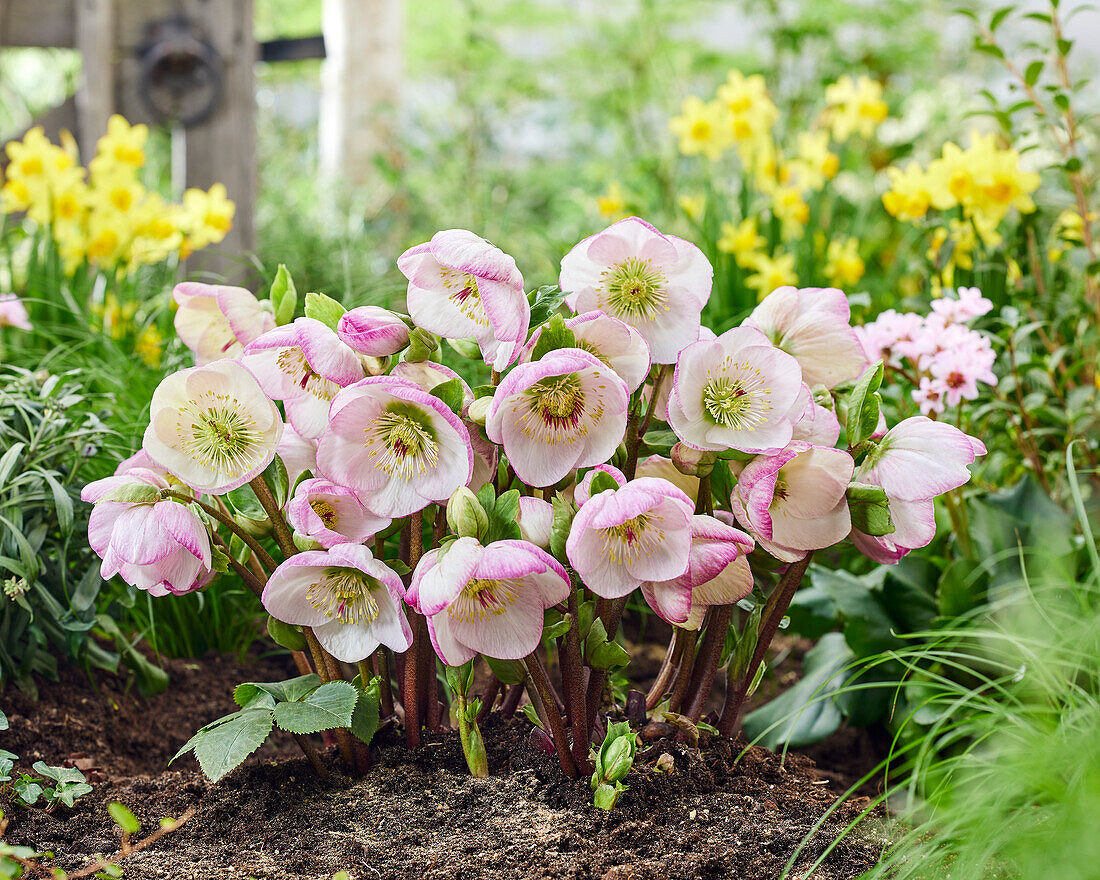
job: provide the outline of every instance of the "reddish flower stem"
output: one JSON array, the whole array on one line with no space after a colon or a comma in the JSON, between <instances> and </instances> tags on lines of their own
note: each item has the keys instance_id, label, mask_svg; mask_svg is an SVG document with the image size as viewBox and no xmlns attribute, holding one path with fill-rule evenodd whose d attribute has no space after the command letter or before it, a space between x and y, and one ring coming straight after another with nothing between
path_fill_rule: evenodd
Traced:
<instances>
[{"instance_id":1,"label":"reddish flower stem","mask_svg":"<svg viewBox=\"0 0 1100 880\"><path fill-rule=\"evenodd\" d=\"M540 661L534 652L523 660L528 675L532 698L537 695L542 704L543 712L559 758L559 762L565 775L570 778L576 778L577 770L572 758L563 721L554 699L550 683Z\"/></svg>"},{"instance_id":2,"label":"reddish flower stem","mask_svg":"<svg viewBox=\"0 0 1100 880\"><path fill-rule=\"evenodd\" d=\"M712 606L707 613L706 633L696 659L695 667L688 690L688 697L682 712L692 721L696 722L701 718L714 683L730 622L733 608L729 605Z\"/></svg>"}]
</instances>

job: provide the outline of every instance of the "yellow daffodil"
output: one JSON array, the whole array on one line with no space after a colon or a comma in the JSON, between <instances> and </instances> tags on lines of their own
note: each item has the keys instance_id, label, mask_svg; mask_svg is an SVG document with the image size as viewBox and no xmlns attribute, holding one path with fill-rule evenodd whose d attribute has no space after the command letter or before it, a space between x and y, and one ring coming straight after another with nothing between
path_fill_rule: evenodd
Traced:
<instances>
[{"instance_id":1,"label":"yellow daffodil","mask_svg":"<svg viewBox=\"0 0 1100 880\"><path fill-rule=\"evenodd\" d=\"M916 161L910 163L904 170L894 167L888 169L891 187L882 197L884 206L890 214L900 220L907 221L919 219L925 215L931 205L931 197L927 175Z\"/></svg>"},{"instance_id":2,"label":"yellow daffodil","mask_svg":"<svg viewBox=\"0 0 1100 880\"><path fill-rule=\"evenodd\" d=\"M727 112L730 135L735 142L752 141L770 135L771 130L778 118L778 111L767 90L764 78L758 74L745 77L739 70L729 70L727 81L717 89L717 99Z\"/></svg>"},{"instance_id":3,"label":"yellow daffodil","mask_svg":"<svg viewBox=\"0 0 1100 880\"><path fill-rule=\"evenodd\" d=\"M756 218L750 217L742 221L736 226L729 222L722 222L720 229L720 236L717 242L717 247L722 252L732 254L737 264L743 268L750 268L758 252L766 243L766 239L758 233L757 222Z\"/></svg>"},{"instance_id":4,"label":"yellow daffodil","mask_svg":"<svg viewBox=\"0 0 1100 880\"><path fill-rule=\"evenodd\" d=\"M614 179L608 185L606 192L602 195L596 197L596 206L601 216L612 219L621 219L626 214L626 202L621 184Z\"/></svg>"},{"instance_id":5,"label":"yellow daffodil","mask_svg":"<svg viewBox=\"0 0 1100 880\"><path fill-rule=\"evenodd\" d=\"M155 368L160 366L162 355L163 336L155 325L149 325L142 330L135 343L135 352L147 366Z\"/></svg>"},{"instance_id":6,"label":"yellow daffodil","mask_svg":"<svg viewBox=\"0 0 1100 880\"><path fill-rule=\"evenodd\" d=\"M678 198L678 205L691 220L697 223L701 222L703 218L706 206L706 196L703 194L695 194L693 195L683 195Z\"/></svg>"},{"instance_id":7,"label":"yellow daffodil","mask_svg":"<svg viewBox=\"0 0 1100 880\"><path fill-rule=\"evenodd\" d=\"M756 273L749 276L745 281L746 286L757 291L758 300L762 300L770 293L779 287L797 284L797 276L794 270L794 264L795 258L793 254L778 254L773 257L760 253L754 258L752 266Z\"/></svg>"},{"instance_id":8,"label":"yellow daffodil","mask_svg":"<svg viewBox=\"0 0 1100 880\"><path fill-rule=\"evenodd\" d=\"M888 115L888 106L882 99L882 85L866 76L860 76L856 81L846 74L836 82L826 87L825 94L833 136L838 143L845 143L855 132L865 139L871 137L877 127Z\"/></svg>"},{"instance_id":9,"label":"yellow daffodil","mask_svg":"<svg viewBox=\"0 0 1100 880\"><path fill-rule=\"evenodd\" d=\"M144 149L148 135L148 127L143 124L131 126L127 120L119 114L110 116L107 133L97 142L97 154L90 163L89 167L93 173L98 173L101 168L112 168L116 166L127 166L134 169L141 168L145 163L145 153Z\"/></svg>"},{"instance_id":10,"label":"yellow daffodil","mask_svg":"<svg viewBox=\"0 0 1100 880\"><path fill-rule=\"evenodd\" d=\"M782 224L781 233L785 240L794 238L801 234L804 226L809 220L810 211L809 206L803 198L800 190L795 186L781 186L775 189L772 200L772 211Z\"/></svg>"},{"instance_id":11,"label":"yellow daffodil","mask_svg":"<svg viewBox=\"0 0 1100 880\"><path fill-rule=\"evenodd\" d=\"M859 242L856 238L850 237L846 239L835 239L829 242L826 254L825 276L830 283L840 288L844 288L857 284L865 273L865 264L858 252Z\"/></svg>"},{"instance_id":12,"label":"yellow daffodil","mask_svg":"<svg viewBox=\"0 0 1100 880\"><path fill-rule=\"evenodd\" d=\"M679 137L679 150L685 156L702 155L711 160L719 158L732 142L728 112L719 101L704 102L696 96L689 96L683 103L680 115L672 118L669 123L670 129Z\"/></svg>"},{"instance_id":13,"label":"yellow daffodil","mask_svg":"<svg viewBox=\"0 0 1100 880\"><path fill-rule=\"evenodd\" d=\"M797 139L796 157L786 164L788 178L795 180L803 190L819 191L823 188L826 181L834 178L839 169L839 157L829 150L829 132L825 130L799 132Z\"/></svg>"}]
</instances>

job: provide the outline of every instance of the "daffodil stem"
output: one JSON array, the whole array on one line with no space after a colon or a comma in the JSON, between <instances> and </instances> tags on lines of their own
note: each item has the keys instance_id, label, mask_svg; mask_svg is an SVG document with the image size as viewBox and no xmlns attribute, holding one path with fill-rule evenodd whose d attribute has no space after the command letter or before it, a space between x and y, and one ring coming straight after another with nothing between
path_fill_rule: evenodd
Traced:
<instances>
[{"instance_id":1,"label":"daffodil stem","mask_svg":"<svg viewBox=\"0 0 1100 880\"><path fill-rule=\"evenodd\" d=\"M726 701L718 725L719 733L726 738L732 736L739 726L747 693L763 660L769 646L811 561L814 551L810 551L803 559L791 564L778 583L765 608L755 649L749 664L741 680L732 692L728 691Z\"/></svg>"},{"instance_id":2,"label":"daffodil stem","mask_svg":"<svg viewBox=\"0 0 1100 880\"><path fill-rule=\"evenodd\" d=\"M161 495L186 503L193 503L240 538L253 552L264 567L270 570L275 569L276 565L274 560L257 540L248 534L229 517L216 508L186 494L172 490L164 490Z\"/></svg>"},{"instance_id":3,"label":"daffodil stem","mask_svg":"<svg viewBox=\"0 0 1100 880\"><path fill-rule=\"evenodd\" d=\"M531 685L543 705L544 715L549 727L563 772L570 778L576 778L577 770L571 755L564 723L553 696L550 683L536 654L534 652L523 660Z\"/></svg>"},{"instance_id":4,"label":"daffodil stem","mask_svg":"<svg viewBox=\"0 0 1100 880\"><path fill-rule=\"evenodd\" d=\"M251 480L249 484L252 488L265 512L268 516L273 528L275 538L281 552L288 558L296 554L298 550L294 544L291 530L283 516L275 497L261 474Z\"/></svg>"},{"instance_id":5,"label":"daffodil stem","mask_svg":"<svg viewBox=\"0 0 1100 880\"><path fill-rule=\"evenodd\" d=\"M688 698L683 711L691 721L696 722L701 718L714 683L732 616L732 606L728 605L711 606L707 613L706 632L696 660L695 667L688 690Z\"/></svg>"}]
</instances>

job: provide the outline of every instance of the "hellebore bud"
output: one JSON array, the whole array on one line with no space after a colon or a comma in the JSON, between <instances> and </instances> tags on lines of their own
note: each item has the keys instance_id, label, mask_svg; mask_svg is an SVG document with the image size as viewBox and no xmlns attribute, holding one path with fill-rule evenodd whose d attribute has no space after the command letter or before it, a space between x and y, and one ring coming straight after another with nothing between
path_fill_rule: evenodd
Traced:
<instances>
[{"instance_id":1,"label":"hellebore bud","mask_svg":"<svg viewBox=\"0 0 1100 880\"><path fill-rule=\"evenodd\" d=\"M406 362L419 362L431 360L440 351L440 337L418 327L410 332L409 345L404 357Z\"/></svg>"},{"instance_id":2,"label":"hellebore bud","mask_svg":"<svg viewBox=\"0 0 1100 880\"><path fill-rule=\"evenodd\" d=\"M468 419L478 425L484 426L493 398L489 396L475 399L469 406L466 414Z\"/></svg>"},{"instance_id":3,"label":"hellebore bud","mask_svg":"<svg viewBox=\"0 0 1100 880\"><path fill-rule=\"evenodd\" d=\"M679 441L672 447L671 456L674 465L679 472L686 475L698 477L708 476L712 471L714 464L717 459L717 454L713 452L697 450L686 445Z\"/></svg>"},{"instance_id":4,"label":"hellebore bud","mask_svg":"<svg viewBox=\"0 0 1100 880\"><path fill-rule=\"evenodd\" d=\"M446 517L448 526L453 533L460 537L472 537L480 539L485 536L488 529L488 518L484 509L473 492L468 487L460 487L452 495L447 504Z\"/></svg>"}]
</instances>

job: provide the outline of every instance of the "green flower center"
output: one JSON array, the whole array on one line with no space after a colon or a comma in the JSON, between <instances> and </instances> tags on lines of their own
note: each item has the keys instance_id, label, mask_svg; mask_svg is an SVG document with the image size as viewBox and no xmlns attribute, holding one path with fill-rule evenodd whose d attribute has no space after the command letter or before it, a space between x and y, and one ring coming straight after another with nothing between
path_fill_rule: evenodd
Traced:
<instances>
[{"instance_id":1,"label":"green flower center","mask_svg":"<svg viewBox=\"0 0 1100 880\"><path fill-rule=\"evenodd\" d=\"M733 378L726 376L712 379L704 386L702 394L702 405L705 415L716 425L737 430L754 430L762 422L766 421L770 407L770 389L763 387L763 377L758 370L742 363L741 368L752 371L750 375Z\"/></svg>"},{"instance_id":2,"label":"green flower center","mask_svg":"<svg viewBox=\"0 0 1100 880\"><path fill-rule=\"evenodd\" d=\"M347 567L333 566L324 569L320 579L307 588L307 598L313 608L323 612L330 618L346 624L356 625L373 623L379 617L379 607L372 592L385 588L378 580L356 569Z\"/></svg>"},{"instance_id":3,"label":"green flower center","mask_svg":"<svg viewBox=\"0 0 1100 880\"><path fill-rule=\"evenodd\" d=\"M669 309L666 287L667 279L663 272L653 266L650 260L632 257L623 262L609 268L602 275L607 295L607 305L614 315L632 319L651 321L660 313Z\"/></svg>"},{"instance_id":4,"label":"green flower center","mask_svg":"<svg viewBox=\"0 0 1100 880\"><path fill-rule=\"evenodd\" d=\"M194 419L181 427L180 446L188 455L202 463L206 467L228 474L243 472L248 469L260 439L254 419L219 394L218 398L226 401L192 413Z\"/></svg>"}]
</instances>

